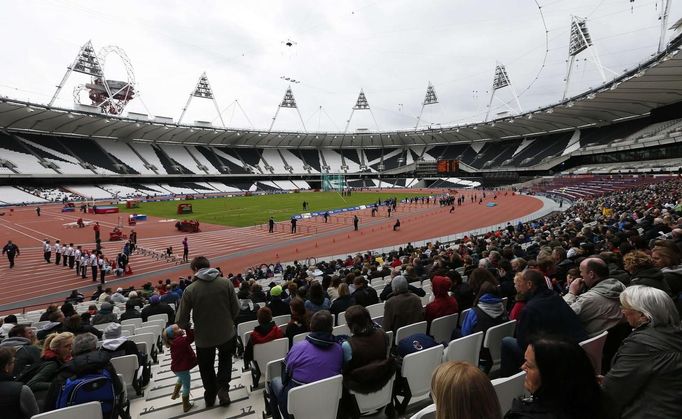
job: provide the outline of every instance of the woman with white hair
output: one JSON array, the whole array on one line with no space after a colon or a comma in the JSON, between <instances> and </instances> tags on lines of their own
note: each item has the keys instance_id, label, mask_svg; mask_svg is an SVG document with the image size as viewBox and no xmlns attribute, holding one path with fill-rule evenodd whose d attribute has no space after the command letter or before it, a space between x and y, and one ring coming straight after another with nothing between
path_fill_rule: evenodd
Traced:
<instances>
[{"instance_id":1,"label":"woman with white hair","mask_svg":"<svg viewBox=\"0 0 682 419\"><path fill-rule=\"evenodd\" d=\"M682 333L679 316L672 300L666 293L656 288L636 285L627 288L619 295L623 314L634 331L623 342L614 358L611 369L602 382L603 388L610 398L618 417L629 418L645 418L682 417Z\"/></svg>"}]
</instances>

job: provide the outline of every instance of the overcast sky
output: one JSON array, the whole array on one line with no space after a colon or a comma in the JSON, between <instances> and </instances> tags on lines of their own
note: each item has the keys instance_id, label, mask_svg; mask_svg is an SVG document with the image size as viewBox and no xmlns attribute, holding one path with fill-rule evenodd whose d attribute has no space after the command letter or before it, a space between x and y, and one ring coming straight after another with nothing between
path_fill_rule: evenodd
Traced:
<instances>
[{"instance_id":1,"label":"overcast sky","mask_svg":"<svg viewBox=\"0 0 682 419\"><path fill-rule=\"evenodd\" d=\"M0 0L0 95L47 104L66 69L85 42L91 39L96 50L112 44L124 49L131 61L140 98L131 102L126 110L178 118L201 73L206 71L225 122L229 127L268 129L289 84L307 131L343 131L360 89L364 89L371 111L355 111L348 129L388 130L414 128L430 80L440 103L425 106L420 126L451 125L484 120L496 62L504 63L524 111L560 101L563 92L571 15L585 17L597 52L609 78L644 61L657 51L662 0L537 0L541 8L532 0L441 0L245 1L114 1ZM603 83L589 53L580 53L569 90L569 96ZM182 122L209 121L221 125L212 101L194 98ZM295 109L281 109L273 130L303 130L302 122ZM510 88L497 91L491 115L518 110ZM74 73L58 97L57 106L72 107L74 87L89 80L85 75ZM112 53L106 57L105 72L108 79L126 80L121 60ZM680 1L672 3L668 27L681 17Z\"/></svg>"}]
</instances>

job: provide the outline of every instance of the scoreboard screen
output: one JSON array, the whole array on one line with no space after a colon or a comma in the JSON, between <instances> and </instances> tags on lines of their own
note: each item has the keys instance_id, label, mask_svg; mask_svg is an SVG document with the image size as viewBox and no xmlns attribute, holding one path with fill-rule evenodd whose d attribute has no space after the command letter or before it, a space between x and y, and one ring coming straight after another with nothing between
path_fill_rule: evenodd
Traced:
<instances>
[{"instance_id":1,"label":"scoreboard screen","mask_svg":"<svg viewBox=\"0 0 682 419\"><path fill-rule=\"evenodd\" d=\"M437 160L437 173L457 173L459 169L459 160Z\"/></svg>"}]
</instances>

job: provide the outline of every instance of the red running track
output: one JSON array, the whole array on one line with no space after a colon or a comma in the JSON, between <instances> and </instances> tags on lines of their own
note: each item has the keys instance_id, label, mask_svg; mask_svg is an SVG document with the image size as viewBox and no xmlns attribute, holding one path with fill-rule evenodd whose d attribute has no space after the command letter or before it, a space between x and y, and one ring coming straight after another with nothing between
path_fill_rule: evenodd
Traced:
<instances>
[{"instance_id":1,"label":"red running track","mask_svg":"<svg viewBox=\"0 0 682 419\"><path fill-rule=\"evenodd\" d=\"M254 265L357 252L459 233L499 224L512 219L522 217L540 209L543 202L532 197L499 194L494 208L485 207L485 203L492 200L489 195L482 205L470 202L469 195L480 192L464 191L466 202L451 215L448 207L433 205L399 205L397 213L388 218L385 209L381 209L377 217L371 217L369 209L332 218L325 224L321 217L298 222L299 234L291 235L289 222L279 223L275 233L269 234L263 226L236 228L214 225L202 224L200 233L188 234L176 232L174 222L152 217L134 227L138 234L138 246L160 252L173 245L175 253L181 252L183 237L187 236L190 244L190 256L205 255L225 272L238 272ZM44 238L82 245L87 249L94 248L94 233L91 226L81 229L63 227L81 217L78 213L61 213L61 205L42 206L41 217L36 216L35 207L19 207L10 212L8 208L0 219L0 244L11 240L19 245L21 252L13 269L9 269L6 258L0 261L0 279L3 291L0 295L0 311L5 312L40 307L49 302L63 301L69 291L76 288L85 293L91 292L96 285L89 277L84 280L67 268L59 266L48 264L43 260L42 243ZM107 287L137 285L191 274L188 265L160 260L148 255L136 254L129 260L135 274L123 278L107 277ZM83 215L84 220L100 221L105 257L114 258L124 243L106 241L112 228L118 223L119 214L94 215ZM353 231L352 216L356 213L360 219L359 231ZM397 216L401 221L401 231L391 231ZM123 227L124 233L129 234L131 228ZM125 220L126 214L120 214L121 219Z\"/></svg>"}]
</instances>

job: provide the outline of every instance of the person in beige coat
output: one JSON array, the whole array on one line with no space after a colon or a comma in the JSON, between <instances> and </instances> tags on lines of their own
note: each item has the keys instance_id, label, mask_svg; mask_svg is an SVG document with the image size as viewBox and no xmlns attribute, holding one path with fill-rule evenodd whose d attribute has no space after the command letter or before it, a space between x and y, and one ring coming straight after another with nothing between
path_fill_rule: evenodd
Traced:
<instances>
[{"instance_id":1,"label":"person in beige coat","mask_svg":"<svg viewBox=\"0 0 682 419\"><path fill-rule=\"evenodd\" d=\"M386 331L391 331L395 334L400 327L419 322L424 320L424 309L420 298L408 291L408 284L405 277L399 275L394 278L391 283L392 291L393 296L387 300L384 307L383 328Z\"/></svg>"}]
</instances>

